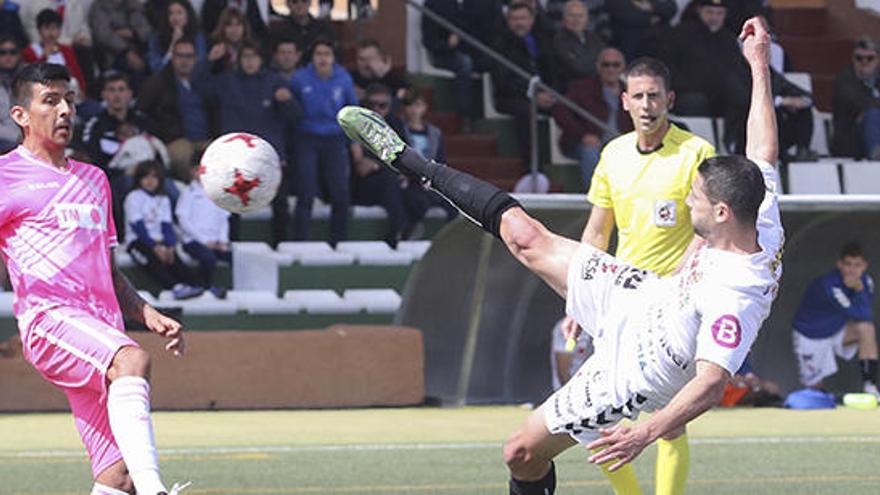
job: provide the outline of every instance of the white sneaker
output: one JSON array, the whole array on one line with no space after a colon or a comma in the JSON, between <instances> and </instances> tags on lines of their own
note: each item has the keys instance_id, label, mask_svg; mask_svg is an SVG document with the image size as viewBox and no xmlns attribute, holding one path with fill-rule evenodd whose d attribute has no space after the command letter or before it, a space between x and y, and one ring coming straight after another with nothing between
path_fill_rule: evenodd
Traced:
<instances>
[{"instance_id":1,"label":"white sneaker","mask_svg":"<svg viewBox=\"0 0 880 495\"><path fill-rule=\"evenodd\" d=\"M873 382L865 382L863 389L863 393L871 394L875 397L880 401L880 391L877 387Z\"/></svg>"},{"instance_id":2,"label":"white sneaker","mask_svg":"<svg viewBox=\"0 0 880 495\"><path fill-rule=\"evenodd\" d=\"M169 495L179 495L180 493L181 492L192 484L192 482L187 482L183 484L181 484L175 483L172 487L168 494Z\"/></svg>"}]
</instances>

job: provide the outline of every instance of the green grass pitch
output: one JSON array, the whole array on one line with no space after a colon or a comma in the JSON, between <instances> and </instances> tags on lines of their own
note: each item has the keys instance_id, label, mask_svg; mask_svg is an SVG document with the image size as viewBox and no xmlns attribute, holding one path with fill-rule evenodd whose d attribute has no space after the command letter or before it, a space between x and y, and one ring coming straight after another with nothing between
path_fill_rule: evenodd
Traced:
<instances>
[{"instance_id":1,"label":"green grass pitch","mask_svg":"<svg viewBox=\"0 0 880 495\"><path fill-rule=\"evenodd\" d=\"M529 411L515 407L468 407L459 409L416 408L321 411L158 412L154 419L165 481L193 480L194 484L185 494L461 494L505 494L507 477L499 446ZM749 409L711 411L690 426L692 463L688 494L880 494L880 411L859 411L840 408L830 411L800 411ZM87 494L91 484L88 466L69 414L0 414L0 494ZM557 459L558 494L603 494L612 493L597 467L587 464L585 451L575 447ZM651 493L655 448L650 446L634 463L645 494Z\"/></svg>"}]
</instances>

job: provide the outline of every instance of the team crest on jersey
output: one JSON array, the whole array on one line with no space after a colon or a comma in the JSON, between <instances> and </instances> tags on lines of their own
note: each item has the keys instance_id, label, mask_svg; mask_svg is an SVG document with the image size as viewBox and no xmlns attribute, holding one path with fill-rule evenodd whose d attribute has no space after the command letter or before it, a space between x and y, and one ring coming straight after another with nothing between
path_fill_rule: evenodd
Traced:
<instances>
[{"instance_id":1,"label":"team crest on jersey","mask_svg":"<svg viewBox=\"0 0 880 495\"><path fill-rule=\"evenodd\" d=\"M59 203L54 206L54 211L60 228L65 229L83 228L85 229L106 230L106 217L104 211L95 205L71 203Z\"/></svg>"},{"instance_id":2,"label":"team crest on jersey","mask_svg":"<svg viewBox=\"0 0 880 495\"><path fill-rule=\"evenodd\" d=\"M654 204L654 221L656 226L661 227L672 227L676 225L677 218L676 213L676 202L673 200L657 200Z\"/></svg>"},{"instance_id":3,"label":"team crest on jersey","mask_svg":"<svg viewBox=\"0 0 880 495\"><path fill-rule=\"evenodd\" d=\"M733 315L728 315L722 316L716 320L712 326L712 334L715 341L723 347L734 349L740 344L742 335L740 321Z\"/></svg>"}]
</instances>

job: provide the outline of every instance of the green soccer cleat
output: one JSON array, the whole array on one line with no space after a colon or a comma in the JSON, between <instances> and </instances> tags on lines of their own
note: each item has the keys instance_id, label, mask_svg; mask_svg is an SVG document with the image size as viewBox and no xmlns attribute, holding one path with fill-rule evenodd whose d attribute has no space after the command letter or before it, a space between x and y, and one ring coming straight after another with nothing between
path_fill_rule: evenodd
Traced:
<instances>
[{"instance_id":1,"label":"green soccer cleat","mask_svg":"<svg viewBox=\"0 0 880 495\"><path fill-rule=\"evenodd\" d=\"M384 120L380 115L370 110L356 106L345 106L337 113L337 120L344 131L351 139L359 143L390 166L393 161L397 159L406 148L406 144Z\"/></svg>"}]
</instances>

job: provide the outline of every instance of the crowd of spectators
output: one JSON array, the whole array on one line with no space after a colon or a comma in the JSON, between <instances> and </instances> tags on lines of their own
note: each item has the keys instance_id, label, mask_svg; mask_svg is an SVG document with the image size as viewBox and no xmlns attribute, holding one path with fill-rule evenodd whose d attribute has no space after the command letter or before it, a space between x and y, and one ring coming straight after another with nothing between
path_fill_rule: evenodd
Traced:
<instances>
[{"instance_id":1,"label":"crowd of spectators","mask_svg":"<svg viewBox=\"0 0 880 495\"><path fill-rule=\"evenodd\" d=\"M363 103L388 116L412 145L441 161L445 158L442 133L424 118L428 101L415 90L379 43L361 38L352 57L342 60L337 31L329 21L330 1L287 0L283 16L266 0L31 0L0 0L0 152L13 148L20 136L18 128L8 119L8 79L21 64L42 60L69 67L78 91L78 131L72 150L107 171L115 197L114 215L121 233L126 230L123 204L127 193L136 187L134 172L140 162L152 159L163 165L168 179L162 189L174 205L203 149L214 136L233 130L258 133L275 146L284 166L283 190L298 198L293 218L289 218L286 193L273 204L272 242L309 239L313 199L321 198L331 205L330 242L346 240L348 211L351 204L380 204L392 220L386 240L392 244L417 232L425 207L443 203L416 184L392 182L375 175L375 161L348 143L334 117L342 105ZM671 0L426 0L424 5L597 116L607 128L601 128L568 110L551 94L484 55L459 36L423 16L421 39L431 64L454 72L454 101L464 133L478 115L473 104L473 73L490 72L495 108L515 118L517 140L525 165L531 162L530 114L533 101L539 112L553 116L562 130L562 152L580 161L586 182L605 142L630 124L619 109L620 75L626 62L645 56L657 56L671 67L676 98L673 114L725 117L723 144L728 151L741 151L750 81L735 37L741 23L749 16L768 13L767 1L694 0L683 11ZM855 45L852 62L835 84L833 153L845 156L880 158L880 88L876 44L865 37ZM813 96L784 78L784 54L777 44L774 53L774 88L783 147L795 149L792 158L812 158ZM368 0L352 2L359 15L371 15ZM383 191L395 190L393 202Z\"/></svg>"}]
</instances>

